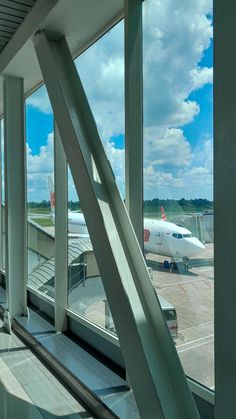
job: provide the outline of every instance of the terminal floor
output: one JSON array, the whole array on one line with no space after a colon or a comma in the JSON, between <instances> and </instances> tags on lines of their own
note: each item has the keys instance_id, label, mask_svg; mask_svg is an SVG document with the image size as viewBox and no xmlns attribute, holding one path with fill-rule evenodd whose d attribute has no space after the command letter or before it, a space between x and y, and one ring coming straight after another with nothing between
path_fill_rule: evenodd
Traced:
<instances>
[{"instance_id":1,"label":"terminal floor","mask_svg":"<svg viewBox=\"0 0 236 419\"><path fill-rule=\"evenodd\" d=\"M42 363L22 342L15 334L10 335L3 330L1 320L0 323L0 419L51 419L55 418L66 419L85 419L94 417L87 411L82 406L63 386L47 368Z\"/></svg>"}]
</instances>

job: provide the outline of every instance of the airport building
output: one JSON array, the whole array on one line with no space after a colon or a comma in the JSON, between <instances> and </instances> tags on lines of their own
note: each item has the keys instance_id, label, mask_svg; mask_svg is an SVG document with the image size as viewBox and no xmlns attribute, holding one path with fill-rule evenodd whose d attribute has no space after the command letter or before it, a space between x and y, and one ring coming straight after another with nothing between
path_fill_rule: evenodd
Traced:
<instances>
[{"instance_id":1,"label":"airport building","mask_svg":"<svg viewBox=\"0 0 236 419\"><path fill-rule=\"evenodd\" d=\"M0 0L0 340L0 419L82 418L163 419L236 419L236 338L235 317L236 269L234 252L236 237L235 209L236 195L236 89L234 63L236 63L234 17L236 10L235 1L213 1L111 0ZM151 208L144 214L144 203L158 198L171 202L175 210L170 214L161 207ZM213 21L214 25L214 84L212 80ZM187 212L196 197L202 206ZM181 211L176 207L185 198ZM214 89L214 119L212 113Z\"/></svg>"}]
</instances>

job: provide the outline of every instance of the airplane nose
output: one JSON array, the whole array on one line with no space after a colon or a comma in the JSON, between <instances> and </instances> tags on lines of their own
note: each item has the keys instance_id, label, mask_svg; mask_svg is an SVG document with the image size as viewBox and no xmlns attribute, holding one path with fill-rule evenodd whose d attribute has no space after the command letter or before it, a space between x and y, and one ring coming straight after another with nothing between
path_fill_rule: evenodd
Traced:
<instances>
[{"instance_id":1,"label":"airplane nose","mask_svg":"<svg viewBox=\"0 0 236 419\"><path fill-rule=\"evenodd\" d=\"M197 255L201 253L205 250L205 246L199 241L201 240L199 240L195 238L195 239L192 244L192 249L193 255Z\"/></svg>"}]
</instances>

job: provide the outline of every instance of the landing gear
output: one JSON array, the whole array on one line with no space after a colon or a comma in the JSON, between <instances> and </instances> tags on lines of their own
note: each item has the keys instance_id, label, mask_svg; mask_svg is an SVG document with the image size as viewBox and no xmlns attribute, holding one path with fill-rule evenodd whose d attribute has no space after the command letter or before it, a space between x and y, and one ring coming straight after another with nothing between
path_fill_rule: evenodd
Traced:
<instances>
[{"instance_id":1,"label":"landing gear","mask_svg":"<svg viewBox=\"0 0 236 419\"><path fill-rule=\"evenodd\" d=\"M185 273L187 273L189 269L189 258L188 257L184 257L183 259L184 269Z\"/></svg>"},{"instance_id":2,"label":"landing gear","mask_svg":"<svg viewBox=\"0 0 236 419\"><path fill-rule=\"evenodd\" d=\"M172 258L170 262L167 260L164 261L163 265L164 269L169 269L169 272L172 272L173 268L175 270L177 269L177 265L175 260L173 259Z\"/></svg>"},{"instance_id":3,"label":"landing gear","mask_svg":"<svg viewBox=\"0 0 236 419\"><path fill-rule=\"evenodd\" d=\"M169 269L170 274L173 270L177 270L180 274L181 270L183 273L183 267L186 274L189 270L189 258L187 257L182 258L184 259L177 258L179 259L171 259L170 262L167 260L164 261L163 266L164 269Z\"/></svg>"},{"instance_id":4,"label":"landing gear","mask_svg":"<svg viewBox=\"0 0 236 419\"><path fill-rule=\"evenodd\" d=\"M171 273L173 269L176 270L177 270L177 265L175 260L173 259L172 258L170 264L170 268L169 272Z\"/></svg>"}]
</instances>

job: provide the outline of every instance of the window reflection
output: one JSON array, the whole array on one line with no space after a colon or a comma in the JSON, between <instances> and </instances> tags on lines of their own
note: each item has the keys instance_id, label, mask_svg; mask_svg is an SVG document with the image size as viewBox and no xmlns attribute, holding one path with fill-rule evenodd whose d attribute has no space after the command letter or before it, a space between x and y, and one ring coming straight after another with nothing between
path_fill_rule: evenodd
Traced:
<instances>
[{"instance_id":1,"label":"window reflection","mask_svg":"<svg viewBox=\"0 0 236 419\"><path fill-rule=\"evenodd\" d=\"M54 298L55 251L55 237L54 222L55 218L54 185L54 146L53 123L53 116L45 86L43 86L26 99L26 150L27 154L26 158L27 164L27 212L28 220L27 224L28 232L28 285L32 288L50 297Z\"/></svg>"},{"instance_id":2,"label":"window reflection","mask_svg":"<svg viewBox=\"0 0 236 419\"><path fill-rule=\"evenodd\" d=\"M189 2L187 9L184 2L147 0L143 3L144 37L144 200L144 240L147 264L152 270L153 285L159 298L164 298L175 309L178 325L178 332L174 337L177 350L187 375L212 388L214 387L214 309L213 280L214 282L213 225L214 210L213 205L212 77L212 2Z\"/></svg>"}]
</instances>

